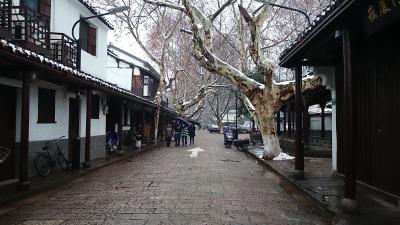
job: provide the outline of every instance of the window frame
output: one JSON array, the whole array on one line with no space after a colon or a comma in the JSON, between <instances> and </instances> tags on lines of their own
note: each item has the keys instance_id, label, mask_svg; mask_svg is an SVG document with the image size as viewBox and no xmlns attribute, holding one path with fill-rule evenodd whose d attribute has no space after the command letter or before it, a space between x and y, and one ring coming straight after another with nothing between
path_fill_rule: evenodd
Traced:
<instances>
[{"instance_id":1,"label":"window frame","mask_svg":"<svg viewBox=\"0 0 400 225\"><path fill-rule=\"evenodd\" d=\"M37 119L37 123L39 124L43 124L56 123L55 117L56 99L56 90L47 88L44 88L38 87L38 91L37 98L38 96L37 112L38 110ZM44 99L47 97L51 97L48 99ZM46 97L43 96L44 94ZM45 102L48 101L50 102Z\"/></svg>"},{"instance_id":2,"label":"window frame","mask_svg":"<svg viewBox=\"0 0 400 225\"><path fill-rule=\"evenodd\" d=\"M148 97L150 96L150 92L149 92L150 90L149 85L150 87L150 77L146 75L145 75L143 79L143 97Z\"/></svg>"},{"instance_id":3,"label":"window frame","mask_svg":"<svg viewBox=\"0 0 400 225\"><path fill-rule=\"evenodd\" d=\"M100 117L100 97L101 96L92 94L91 96L92 100L91 109L91 119L99 119ZM96 106L97 104L97 108Z\"/></svg>"},{"instance_id":4,"label":"window frame","mask_svg":"<svg viewBox=\"0 0 400 225\"><path fill-rule=\"evenodd\" d=\"M79 34L79 40L81 45L81 49L90 54L94 56L98 55L97 54L97 27L92 26L89 22L85 21L81 21L80 23Z\"/></svg>"}]
</instances>

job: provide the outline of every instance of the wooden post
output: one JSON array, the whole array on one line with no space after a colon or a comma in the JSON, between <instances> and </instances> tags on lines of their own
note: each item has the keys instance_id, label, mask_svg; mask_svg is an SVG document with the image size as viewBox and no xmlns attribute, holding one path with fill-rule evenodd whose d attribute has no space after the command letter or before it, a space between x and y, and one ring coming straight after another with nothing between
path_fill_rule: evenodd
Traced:
<instances>
[{"instance_id":1,"label":"wooden post","mask_svg":"<svg viewBox=\"0 0 400 225\"><path fill-rule=\"evenodd\" d=\"M276 127L277 131L277 135L280 135L281 134L280 125L280 109L277 113L277 129Z\"/></svg>"},{"instance_id":2,"label":"wooden post","mask_svg":"<svg viewBox=\"0 0 400 225\"><path fill-rule=\"evenodd\" d=\"M92 97L91 90L88 89L87 91L86 118L86 127L85 146L85 161L83 165L85 169L90 167L90 161L91 141L91 127L92 107Z\"/></svg>"},{"instance_id":3,"label":"wooden post","mask_svg":"<svg viewBox=\"0 0 400 225\"><path fill-rule=\"evenodd\" d=\"M141 114L141 132L140 130L142 137L141 135L142 139L142 143L146 143L146 141L147 141L144 133L145 119L146 108L143 104Z\"/></svg>"},{"instance_id":4,"label":"wooden post","mask_svg":"<svg viewBox=\"0 0 400 225\"><path fill-rule=\"evenodd\" d=\"M324 110L325 110L326 103L321 103L320 105L319 103L321 110L321 137L324 138L325 138L325 114Z\"/></svg>"},{"instance_id":5,"label":"wooden post","mask_svg":"<svg viewBox=\"0 0 400 225\"><path fill-rule=\"evenodd\" d=\"M123 137L123 131L122 127L123 121L124 105L122 99L119 104L119 109L118 126L118 149L120 153L123 153L122 147Z\"/></svg>"},{"instance_id":6,"label":"wooden post","mask_svg":"<svg viewBox=\"0 0 400 225\"><path fill-rule=\"evenodd\" d=\"M292 105L290 101L288 104L288 137L292 137Z\"/></svg>"},{"instance_id":7,"label":"wooden post","mask_svg":"<svg viewBox=\"0 0 400 225\"><path fill-rule=\"evenodd\" d=\"M21 116L21 132L20 151L19 174L19 187L24 190L29 189L30 182L29 181L28 166L29 150L29 118L30 112L29 114L30 108L30 79L29 74L25 73L24 72L23 77L22 97Z\"/></svg>"},{"instance_id":8,"label":"wooden post","mask_svg":"<svg viewBox=\"0 0 400 225\"><path fill-rule=\"evenodd\" d=\"M303 116L304 134L304 146L309 146L310 128L310 116L308 112L309 104L306 96L303 96Z\"/></svg>"},{"instance_id":9,"label":"wooden post","mask_svg":"<svg viewBox=\"0 0 400 225\"><path fill-rule=\"evenodd\" d=\"M302 89L301 91L302 83L302 67L298 65L295 69L295 107L296 117L295 115L296 122L295 145L295 171L296 169L295 178L298 179L304 179L304 149L302 143L302 112L303 110L301 109L302 105L301 100L302 102Z\"/></svg>"},{"instance_id":10,"label":"wooden post","mask_svg":"<svg viewBox=\"0 0 400 225\"><path fill-rule=\"evenodd\" d=\"M76 97L76 103L75 118L76 116L75 127L76 131L74 139L74 147L72 163L72 169L75 170L79 170L80 168L80 150L81 146L80 137L80 117L81 113L80 104L80 95L79 90L77 90L75 95Z\"/></svg>"},{"instance_id":11,"label":"wooden post","mask_svg":"<svg viewBox=\"0 0 400 225\"><path fill-rule=\"evenodd\" d=\"M350 35L349 30L344 30L342 35L343 41L343 54L344 76L343 83L344 87L343 98L344 105L343 110L344 114L343 117L346 121L346 129L343 130L343 152L345 152L345 186L344 197L341 202L342 208L345 212L352 213L357 212L358 208L356 200L356 164L355 147L353 141L355 137L353 129L353 105L352 82L351 48L351 39Z\"/></svg>"},{"instance_id":12,"label":"wooden post","mask_svg":"<svg viewBox=\"0 0 400 225\"><path fill-rule=\"evenodd\" d=\"M283 116L284 124L283 130L286 135L287 127L286 129L287 121L287 108L283 111L284 113L284 118Z\"/></svg>"}]
</instances>

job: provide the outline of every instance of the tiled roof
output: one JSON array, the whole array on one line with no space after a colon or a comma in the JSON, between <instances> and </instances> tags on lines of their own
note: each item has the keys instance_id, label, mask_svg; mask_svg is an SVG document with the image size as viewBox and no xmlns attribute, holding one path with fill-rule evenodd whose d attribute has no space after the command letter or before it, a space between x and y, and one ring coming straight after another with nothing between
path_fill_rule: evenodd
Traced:
<instances>
[{"instance_id":1,"label":"tiled roof","mask_svg":"<svg viewBox=\"0 0 400 225\"><path fill-rule=\"evenodd\" d=\"M65 65L57 62L42 55L23 48L13 44L5 40L0 39L0 48L7 50L15 54L23 56L28 59L34 61L39 62L50 67L67 73L81 79L91 82L92 84L100 86L108 89L111 91L117 92L149 104L155 106L154 102L136 95L133 93L101 79L94 76Z\"/></svg>"},{"instance_id":2,"label":"tiled roof","mask_svg":"<svg viewBox=\"0 0 400 225\"><path fill-rule=\"evenodd\" d=\"M86 0L77 0L86 7L89 11L95 15L99 15L102 13L100 12L92 5ZM112 30L114 29L110 22L106 19L103 17L99 17L97 18Z\"/></svg>"},{"instance_id":3,"label":"tiled roof","mask_svg":"<svg viewBox=\"0 0 400 225\"><path fill-rule=\"evenodd\" d=\"M310 35L321 23L325 22L325 21L329 16L333 15L333 12L338 8L343 5L342 3L350 2L352 0L333 0L330 5L323 10L321 14L316 17L311 24L311 25L298 35L294 42L289 45L282 53L280 56L280 60L281 60L289 54L293 50L298 46L300 42Z\"/></svg>"}]
</instances>

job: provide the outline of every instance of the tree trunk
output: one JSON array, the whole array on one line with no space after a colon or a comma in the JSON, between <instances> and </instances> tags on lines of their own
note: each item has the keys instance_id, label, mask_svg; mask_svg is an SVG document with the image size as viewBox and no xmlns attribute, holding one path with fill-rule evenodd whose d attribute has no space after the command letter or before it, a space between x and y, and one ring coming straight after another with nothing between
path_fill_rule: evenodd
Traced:
<instances>
[{"instance_id":1,"label":"tree trunk","mask_svg":"<svg viewBox=\"0 0 400 225\"><path fill-rule=\"evenodd\" d=\"M272 159L279 155L282 151L276 131L276 125L274 119L275 110L271 104L265 104L265 102L268 102L267 97L269 95L265 95L260 98L259 103L255 104L258 127L260 128L260 134L261 132L264 147L264 151L263 158L266 159Z\"/></svg>"}]
</instances>

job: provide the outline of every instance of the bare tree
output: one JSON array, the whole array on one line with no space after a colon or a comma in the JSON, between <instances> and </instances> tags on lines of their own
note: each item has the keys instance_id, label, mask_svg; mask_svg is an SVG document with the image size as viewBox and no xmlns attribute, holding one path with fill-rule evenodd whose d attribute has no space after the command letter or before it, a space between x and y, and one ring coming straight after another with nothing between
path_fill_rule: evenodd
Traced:
<instances>
[{"instance_id":1,"label":"bare tree","mask_svg":"<svg viewBox=\"0 0 400 225\"><path fill-rule=\"evenodd\" d=\"M230 89L221 89L215 93L207 99L208 106L209 110L209 113L211 116L216 122L219 128L220 132L222 131L223 127L223 120L225 116L227 116L229 110L233 105L234 101L231 100L234 99L234 95Z\"/></svg>"},{"instance_id":2,"label":"bare tree","mask_svg":"<svg viewBox=\"0 0 400 225\"><path fill-rule=\"evenodd\" d=\"M264 158L271 159L279 155L282 151L279 144L279 140L275 131L274 115L280 108L286 99L294 95L295 89L294 82L278 84L273 81L273 76L277 66L271 61L267 59L263 52L263 47L262 32L266 24L267 19L271 12L271 6L267 5L263 5L255 9L250 7L251 1L248 6L244 6L243 1L230 9L234 10L238 9L242 19L249 30L249 44L247 48L250 54L250 57L254 65L253 69L263 76L264 82L259 82L245 75L246 71L242 71L219 57L214 50L214 33L215 35L214 23L217 17L221 15L224 11L236 2L236 0L228 0L217 8L214 13L207 15L189 0L183 0L181 4L166 0L143 0L151 4L174 9L183 13L188 17L191 24L191 29L193 45L193 55L203 67L211 72L227 78L231 82L240 89L241 93L248 99L247 103L254 109L254 114L255 119L258 123L263 138L264 148ZM320 77L313 77L303 80L303 90L311 89L321 85L322 81ZM243 53L243 60L246 60L246 53ZM243 37L245 37L243 30Z\"/></svg>"}]
</instances>

